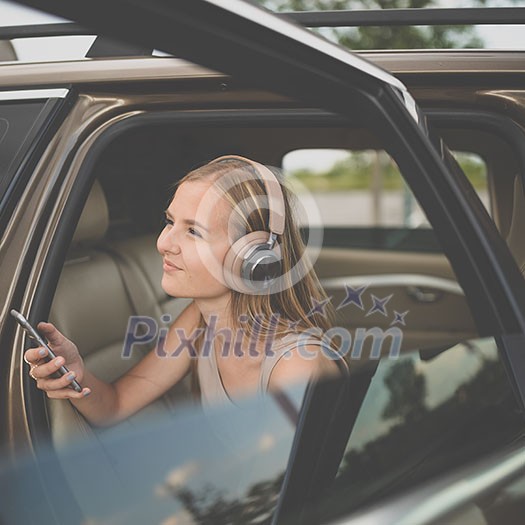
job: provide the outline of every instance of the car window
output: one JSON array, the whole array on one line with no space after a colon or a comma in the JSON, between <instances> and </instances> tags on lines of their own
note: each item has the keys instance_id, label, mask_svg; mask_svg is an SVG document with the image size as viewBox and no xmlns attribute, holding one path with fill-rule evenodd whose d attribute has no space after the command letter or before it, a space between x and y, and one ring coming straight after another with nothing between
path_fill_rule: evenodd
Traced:
<instances>
[{"instance_id":1,"label":"car window","mask_svg":"<svg viewBox=\"0 0 525 525\"><path fill-rule=\"evenodd\" d=\"M382 359L379 363L360 409L334 483L323 502L321 515L326 519L334 517L335 513L349 510L418 483L503 448L524 433L525 425L516 399L511 389L494 339L489 338L455 344L447 349L422 350L405 354L397 359Z\"/></svg>"},{"instance_id":2,"label":"car window","mask_svg":"<svg viewBox=\"0 0 525 525\"><path fill-rule=\"evenodd\" d=\"M520 23L513 24L512 18L508 21L504 31L496 24L487 25L472 15L465 20L459 13L460 8L478 8L485 5L489 10L495 8L516 7L516 0L500 0L492 2L481 2L477 0L465 0L452 3L426 2L427 3L393 2L386 5L376 2L361 2L358 6L359 12L353 14L347 4L323 1L314 2L310 0L257 0L257 2L277 12L284 11L289 16L318 32L327 38L346 46L353 50L368 49L406 50L411 49L460 49L464 48L487 49L523 49L523 42ZM448 9L452 12L447 26L435 21L439 18L432 11L435 7ZM314 15L329 10L332 17L323 19ZM390 9L389 17L378 16L382 9ZM417 21L412 15L411 10L423 12ZM497 19L497 13L486 13L492 19ZM343 15L338 19L333 13L338 11ZM372 11L376 16L366 16L368 11ZM453 9L458 9L458 16L454 16ZM396 16L400 11L405 16ZM426 8L431 12L425 13Z\"/></svg>"},{"instance_id":3,"label":"car window","mask_svg":"<svg viewBox=\"0 0 525 525\"><path fill-rule=\"evenodd\" d=\"M427 218L404 179L395 162L384 150L298 149L287 153L282 160L284 172L291 184L296 186L300 196L302 191L311 193L320 212L322 222L327 231L326 244L338 245L337 233L346 234L347 246L378 249L428 251L441 251ZM486 207L490 212L486 163L478 154L465 152L454 152L455 157Z\"/></svg>"},{"instance_id":4,"label":"car window","mask_svg":"<svg viewBox=\"0 0 525 525\"><path fill-rule=\"evenodd\" d=\"M300 411L305 384L297 384L275 396L249 396L236 407L218 405L205 411L195 405L189 405L175 415L159 415L144 419L141 425L115 428L90 439L83 439L57 449L56 454L40 452L40 465L46 483L57 483L58 476L64 476L66 489L62 492L55 491L50 497L59 514L68 508L75 508L80 515L78 523L174 524L179 523L249 524L260 523L272 515L276 507L295 431L296 424L289 411ZM22 488L28 486L34 471L20 459L16 472L6 473L0 466L0 481L9 480L13 498L20 502L24 496ZM27 524L38 518L40 502L35 491L32 506L18 505L0 508L1 522L18 523L9 512L17 512L16 517L25 516ZM60 523L75 523L74 514ZM48 524L41 517L34 522Z\"/></svg>"},{"instance_id":5,"label":"car window","mask_svg":"<svg viewBox=\"0 0 525 525\"><path fill-rule=\"evenodd\" d=\"M46 101L9 101L5 102L0 100L0 199L5 193L14 174L24 159L39 128L38 124L42 125L42 118L45 112Z\"/></svg>"}]
</instances>

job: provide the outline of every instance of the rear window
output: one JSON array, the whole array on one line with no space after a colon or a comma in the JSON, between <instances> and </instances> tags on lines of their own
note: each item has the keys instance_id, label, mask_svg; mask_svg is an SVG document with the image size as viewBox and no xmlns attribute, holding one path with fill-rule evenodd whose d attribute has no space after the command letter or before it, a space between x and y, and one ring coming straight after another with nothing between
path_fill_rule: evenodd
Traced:
<instances>
[{"instance_id":1,"label":"rear window","mask_svg":"<svg viewBox=\"0 0 525 525\"><path fill-rule=\"evenodd\" d=\"M430 228L425 215L404 180L395 162L384 150L370 150L356 151L333 149L302 149L289 152L283 159L283 168L288 179L293 183L299 183L298 190L302 186L313 194L319 208L323 224L329 227L348 227L419 228ZM455 152L454 155L490 213L487 177L487 166L481 157L473 153Z\"/></svg>"}]
</instances>

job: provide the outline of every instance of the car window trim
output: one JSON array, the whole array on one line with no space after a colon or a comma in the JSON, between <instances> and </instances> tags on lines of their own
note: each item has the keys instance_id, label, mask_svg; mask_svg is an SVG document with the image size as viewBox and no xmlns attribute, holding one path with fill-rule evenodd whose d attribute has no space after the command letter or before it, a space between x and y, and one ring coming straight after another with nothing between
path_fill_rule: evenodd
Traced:
<instances>
[{"instance_id":1,"label":"car window trim","mask_svg":"<svg viewBox=\"0 0 525 525\"><path fill-rule=\"evenodd\" d=\"M7 101L34 100L63 99L67 97L70 91L68 88L61 88L57 89L42 89L20 90L10 90L8 91L0 90L0 101L4 102Z\"/></svg>"},{"instance_id":2,"label":"car window trim","mask_svg":"<svg viewBox=\"0 0 525 525\"><path fill-rule=\"evenodd\" d=\"M525 131L515 121L508 117L494 112L483 110L462 110L438 109L432 108L432 109L423 110L431 125L440 128L450 128L455 127L481 129L491 133L497 133L499 137L508 142L513 148L517 155L522 172L525 178Z\"/></svg>"},{"instance_id":3,"label":"car window trim","mask_svg":"<svg viewBox=\"0 0 525 525\"><path fill-rule=\"evenodd\" d=\"M275 14L286 16L306 27L355 27L378 26L382 27L403 26L474 25L513 25L525 23L525 8L516 6L512 7L490 7L424 8L401 8L341 10L313 11L289 11Z\"/></svg>"}]
</instances>

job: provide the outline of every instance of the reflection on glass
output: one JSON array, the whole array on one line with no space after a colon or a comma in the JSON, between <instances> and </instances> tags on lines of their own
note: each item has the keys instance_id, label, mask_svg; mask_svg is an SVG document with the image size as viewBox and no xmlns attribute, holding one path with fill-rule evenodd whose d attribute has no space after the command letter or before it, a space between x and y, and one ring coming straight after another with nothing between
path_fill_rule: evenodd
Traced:
<instances>
[{"instance_id":1,"label":"reflection on glass","mask_svg":"<svg viewBox=\"0 0 525 525\"><path fill-rule=\"evenodd\" d=\"M346 511L367 502L377 502L378 498L411 486L499 449L523 431L524 425L498 355L498 349L493 338L457 344L443 351L422 351L403 355L397 360L383 359L379 365L360 410L339 469L335 484L323 506L328 516L335 516L343 507Z\"/></svg>"},{"instance_id":2,"label":"reflection on glass","mask_svg":"<svg viewBox=\"0 0 525 525\"><path fill-rule=\"evenodd\" d=\"M238 401L238 407L218 406L214 409L203 411L200 406L189 407L173 416L145 419L143 425L131 429L121 427L99 435L95 439L58 450L60 463L73 493L89 525L126 523L191 524L195 523L234 524L259 523L275 510L295 430L295 422L290 413L291 408L299 412L305 385L297 384L281 394L264 396Z\"/></svg>"}]
</instances>

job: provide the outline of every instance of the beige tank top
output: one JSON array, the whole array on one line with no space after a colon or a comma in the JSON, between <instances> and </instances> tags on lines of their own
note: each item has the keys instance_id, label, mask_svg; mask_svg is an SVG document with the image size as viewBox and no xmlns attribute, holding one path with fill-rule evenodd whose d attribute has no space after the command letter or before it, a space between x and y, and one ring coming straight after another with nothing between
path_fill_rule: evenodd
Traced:
<instances>
[{"instance_id":1,"label":"beige tank top","mask_svg":"<svg viewBox=\"0 0 525 525\"><path fill-rule=\"evenodd\" d=\"M217 365L215 352L210 352L210 357L199 357L197 365L197 371L201 394L201 401L204 406L214 405L218 403L235 404L226 391L222 383ZM279 361L288 352L292 351L300 345L315 345L324 346L323 342L319 339L313 337L299 341L301 334L292 332L284 336L273 344L272 349L273 355L266 355L262 362L257 391L258 395L263 395L267 390L271 374L274 368ZM348 375L348 365L344 360L338 356L335 360L343 374ZM325 351L334 354L333 350L325 347Z\"/></svg>"}]
</instances>

